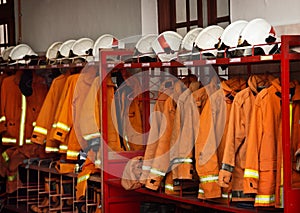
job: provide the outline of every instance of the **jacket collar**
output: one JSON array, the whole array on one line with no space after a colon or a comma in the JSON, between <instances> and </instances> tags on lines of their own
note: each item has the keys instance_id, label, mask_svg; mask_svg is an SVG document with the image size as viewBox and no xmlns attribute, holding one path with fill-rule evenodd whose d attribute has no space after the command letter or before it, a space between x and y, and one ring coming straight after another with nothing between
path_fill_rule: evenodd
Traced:
<instances>
[{"instance_id":1,"label":"jacket collar","mask_svg":"<svg viewBox=\"0 0 300 213\"><path fill-rule=\"evenodd\" d=\"M274 81L275 77L269 74L265 74L263 75L253 75L249 77L248 82L247 82L249 87L255 96L256 95L257 95L261 89L266 88L270 86L273 79Z\"/></svg>"}]
</instances>

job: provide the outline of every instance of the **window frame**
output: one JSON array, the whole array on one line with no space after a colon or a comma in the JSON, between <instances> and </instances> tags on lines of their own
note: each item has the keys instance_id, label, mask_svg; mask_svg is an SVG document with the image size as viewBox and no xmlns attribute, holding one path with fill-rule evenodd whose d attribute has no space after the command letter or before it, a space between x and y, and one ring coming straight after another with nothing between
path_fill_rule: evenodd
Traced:
<instances>
[{"instance_id":1,"label":"window frame","mask_svg":"<svg viewBox=\"0 0 300 213\"><path fill-rule=\"evenodd\" d=\"M7 47L15 45L15 23L14 4L14 0L6 0L6 3L2 3L5 1L1 0L0 1L0 25L7 25L7 33L5 27L4 28L4 33L3 31L4 37L4 43L1 42L0 44L0 48L7 48ZM6 36L7 34L7 38Z\"/></svg>"},{"instance_id":2,"label":"window frame","mask_svg":"<svg viewBox=\"0 0 300 213\"><path fill-rule=\"evenodd\" d=\"M188 32L192 28L190 27L196 25L199 27L203 27L204 25L203 8L203 4L202 0L197 0L197 10L198 20L190 20L190 15L189 0L183 0L186 1L186 21L178 23L176 21L176 0L157 0L158 10L158 28L159 33L169 30L176 31L177 29L186 27ZM207 24L210 25L226 22L230 23L230 0L228 0L228 16L217 17L217 0L207 0Z\"/></svg>"}]
</instances>

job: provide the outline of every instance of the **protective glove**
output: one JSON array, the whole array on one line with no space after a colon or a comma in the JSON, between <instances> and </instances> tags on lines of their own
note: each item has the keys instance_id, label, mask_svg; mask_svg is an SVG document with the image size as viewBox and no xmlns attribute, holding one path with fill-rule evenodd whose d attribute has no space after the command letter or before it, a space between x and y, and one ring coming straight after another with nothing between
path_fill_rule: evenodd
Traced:
<instances>
[{"instance_id":1,"label":"protective glove","mask_svg":"<svg viewBox=\"0 0 300 213\"><path fill-rule=\"evenodd\" d=\"M88 146L87 147L84 151L87 153L89 150L94 150L92 151L97 152L99 150L101 141L100 140L99 136L98 138L94 138L87 141Z\"/></svg>"},{"instance_id":2,"label":"protective glove","mask_svg":"<svg viewBox=\"0 0 300 213\"><path fill-rule=\"evenodd\" d=\"M225 188L229 187L229 183L231 182L232 177L232 173L222 169L219 172L219 176L218 183L220 186L221 187L227 187Z\"/></svg>"}]
</instances>

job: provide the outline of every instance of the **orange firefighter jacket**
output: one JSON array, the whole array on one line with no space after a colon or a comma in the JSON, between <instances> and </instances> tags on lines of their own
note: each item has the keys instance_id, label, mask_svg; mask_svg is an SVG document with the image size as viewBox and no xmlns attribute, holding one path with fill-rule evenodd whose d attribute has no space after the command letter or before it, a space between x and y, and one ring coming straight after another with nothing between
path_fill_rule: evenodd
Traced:
<instances>
[{"instance_id":1,"label":"orange firefighter jacket","mask_svg":"<svg viewBox=\"0 0 300 213\"><path fill-rule=\"evenodd\" d=\"M0 95L1 93L1 86L4 78L8 77L8 74L4 73L1 73L0 76ZM0 147L0 153L1 153L5 150L4 147L3 148L1 144ZM1 97L0 99L0 107L1 105ZM0 176L1 174L1 168L0 170ZM1 158L0 156L0 160L1 162Z\"/></svg>"},{"instance_id":2,"label":"orange firefighter jacket","mask_svg":"<svg viewBox=\"0 0 300 213\"><path fill-rule=\"evenodd\" d=\"M165 176L167 172L169 165L170 159L169 155L170 147L170 140L172 133L176 109L178 99L181 94L183 89L182 82L178 80L174 86L174 91L172 95L165 101L163 113L164 117L160 125L160 136L157 142L157 145L150 171L146 184L146 187L153 190L157 190L162 180Z\"/></svg>"},{"instance_id":3,"label":"orange firefighter jacket","mask_svg":"<svg viewBox=\"0 0 300 213\"><path fill-rule=\"evenodd\" d=\"M127 151L140 150L144 150L145 146L143 142L143 129L142 116L143 112L142 99L142 92L141 86L139 80L135 76L127 77L125 75L125 81L120 85L115 93L116 107L118 107L117 112L119 131L120 136L122 137L124 146Z\"/></svg>"},{"instance_id":4,"label":"orange firefighter jacket","mask_svg":"<svg viewBox=\"0 0 300 213\"><path fill-rule=\"evenodd\" d=\"M182 104L183 106L179 105L180 113L180 119L182 123L179 137L177 141L171 140L174 148L174 151L171 152L171 156L173 179L192 179L194 171L194 146L197 134L199 130L199 116L206 101L208 97L206 92L207 88L212 89L216 86L212 81L210 84L205 87L196 90L192 89L192 95L187 97ZM173 133L178 130L173 129ZM179 98L179 104L182 102ZM174 133L172 137L173 140Z\"/></svg>"},{"instance_id":5,"label":"orange firefighter jacket","mask_svg":"<svg viewBox=\"0 0 300 213\"><path fill-rule=\"evenodd\" d=\"M79 75L77 81L73 81L70 85L66 98L63 104L58 118L56 127L54 131L54 138L62 143L67 145L67 149L66 158L70 160L77 160L78 155L80 150L86 148L86 141L82 138L82 134L80 134L76 124L79 120L79 113L82 109L82 105L85 99L86 95L90 88L92 83L96 76L96 70L94 66L89 66L83 69ZM70 136L67 142L66 140L67 136ZM78 130L76 133L76 129Z\"/></svg>"},{"instance_id":6,"label":"orange firefighter jacket","mask_svg":"<svg viewBox=\"0 0 300 213\"><path fill-rule=\"evenodd\" d=\"M67 144L69 139L69 134L66 135L63 141L57 139L56 136L57 127L60 126L65 129L68 134L69 130L68 128L58 121L64 104L66 100L66 98L72 85L76 84L77 81L79 77L79 76L78 72L77 74L73 74L68 77L62 92L55 114L53 122L52 127L49 133L49 140L47 140L46 145L46 149L53 150L57 149L58 146L58 148L60 153L66 153L68 148Z\"/></svg>"},{"instance_id":7,"label":"orange firefighter jacket","mask_svg":"<svg viewBox=\"0 0 300 213\"><path fill-rule=\"evenodd\" d=\"M249 77L248 82L248 87L243 90L236 95L233 102L230 114L228 129L224 153L222 162L222 166L219 175L219 182L221 186L228 184L225 180L232 180L232 201L253 201L254 197L251 195L245 195L243 192L243 181L245 164L246 156L246 147L247 149L246 137L250 127L250 120L253 104L254 106L255 97L258 93L260 88L265 88L270 87L271 81L274 77L267 75L254 75ZM228 172L224 172L224 170Z\"/></svg>"},{"instance_id":8,"label":"orange firefighter jacket","mask_svg":"<svg viewBox=\"0 0 300 213\"><path fill-rule=\"evenodd\" d=\"M32 88L33 92L31 96L25 97L21 92L18 85L21 77L22 71L17 71L16 74L11 76L4 79L1 86L1 104L0 127L0 131L2 134L2 145L11 146L20 146L31 143L30 138L33 130L34 124L36 120L39 113L48 90L45 81L45 79L37 75L33 72Z\"/></svg>"},{"instance_id":9,"label":"orange firefighter jacket","mask_svg":"<svg viewBox=\"0 0 300 213\"><path fill-rule=\"evenodd\" d=\"M180 119L181 124L180 134L178 139L174 137L174 131L177 131L176 128L173 128L171 143L172 148L170 153L170 157L172 169L173 179L192 179L194 167L194 146L197 136L199 129L199 115L200 115L208 97L206 90L207 91L216 91L217 85L216 78L207 85L193 92L192 91L192 95L187 97L185 101L183 106L181 108L181 100L178 101L178 106L180 110L176 110L176 115L175 119Z\"/></svg>"},{"instance_id":10,"label":"orange firefighter jacket","mask_svg":"<svg viewBox=\"0 0 300 213\"><path fill-rule=\"evenodd\" d=\"M52 123L53 125L54 118L63 89L65 85L66 81L70 74L70 72L66 72L65 74L62 74L53 80L53 81L46 97L44 101L43 105L36 121L36 124L33 130L33 132L31 138L31 142L43 145L44 144L48 141L46 145L45 150L47 152L57 152L59 151L59 147L56 141L54 143L48 139L50 135L49 133L52 128Z\"/></svg>"},{"instance_id":11,"label":"orange firefighter jacket","mask_svg":"<svg viewBox=\"0 0 300 213\"><path fill-rule=\"evenodd\" d=\"M245 80L238 78L233 78L221 82L221 88L212 94L207 93L209 97L200 115L200 122L198 136L196 139L195 150L196 169L200 180L198 198L204 199L209 198L228 198L227 189L223 189L223 193L218 183L218 178L219 170L223 156L225 141L226 136L230 110L233 99L237 92L246 87L246 83Z\"/></svg>"},{"instance_id":12,"label":"orange firefighter jacket","mask_svg":"<svg viewBox=\"0 0 300 213\"><path fill-rule=\"evenodd\" d=\"M45 149L49 152L51 150L56 150L58 149L60 153L66 153L67 151L67 144L59 143L61 142L55 139L54 140L54 135L56 128L59 116L63 105L69 90L69 88L73 81L77 81L79 73L73 74L71 73L68 77L62 90L58 104L56 110L53 121L51 130L48 132L49 136L47 136L46 147ZM69 139L69 137L67 135L66 141L70 140Z\"/></svg>"},{"instance_id":13,"label":"orange firefighter jacket","mask_svg":"<svg viewBox=\"0 0 300 213\"><path fill-rule=\"evenodd\" d=\"M101 126L102 116L100 100L102 96L100 85L101 87L100 77L96 77L93 83L85 101L81 112L79 122L82 136L87 142L89 147L89 144L92 139L100 138L102 141L101 132ZM117 130L117 125L114 100L114 90L115 86L112 81L110 76L107 76L106 80L107 92L106 90L107 97L107 110L108 120L107 118L108 135L107 144L111 150L116 151L122 151L119 136ZM96 160L100 160L97 154ZM95 166L100 167L100 164Z\"/></svg>"},{"instance_id":14,"label":"orange firefighter jacket","mask_svg":"<svg viewBox=\"0 0 300 213\"><path fill-rule=\"evenodd\" d=\"M89 158L87 158L83 165L82 170L78 175L77 179L76 190L76 199L78 200L82 199L86 196L86 192L87 188L88 180L89 179L91 174L100 173L100 171L97 167L96 169L94 162L95 162L95 154L91 149L88 153Z\"/></svg>"},{"instance_id":15,"label":"orange firefighter jacket","mask_svg":"<svg viewBox=\"0 0 300 213\"><path fill-rule=\"evenodd\" d=\"M292 166L292 187L295 188L300 188L300 175L299 171L296 171L296 167L297 157L300 153L300 139L299 135L300 131L300 85L296 83L295 88L295 93L293 97L292 98L292 116L291 123L292 121L291 138L291 146Z\"/></svg>"},{"instance_id":16,"label":"orange firefighter jacket","mask_svg":"<svg viewBox=\"0 0 300 213\"><path fill-rule=\"evenodd\" d=\"M252 112L249 132L247 138L247 147L244 177L244 193L252 193L256 194L255 201L255 206L275 206L275 200L277 204L280 195L275 196L275 192L280 186L280 180L276 180L276 169L281 166L281 159L278 159L277 155L280 151L282 142L281 131L281 96L280 98L281 88L279 79L272 80L272 85L268 88L263 90L257 95Z\"/></svg>"},{"instance_id":17,"label":"orange firefighter jacket","mask_svg":"<svg viewBox=\"0 0 300 213\"><path fill-rule=\"evenodd\" d=\"M140 178L140 183L145 184L149 174L154 156L157 148L158 142L159 137L160 139L160 130L163 117L164 105L166 100L169 98L173 91L174 87L174 83L173 79L169 79L165 81L164 81L160 87L159 90L158 99L156 100L152 114L151 127L149 131L149 134L145 151L143 164L142 169L142 174Z\"/></svg>"}]
</instances>

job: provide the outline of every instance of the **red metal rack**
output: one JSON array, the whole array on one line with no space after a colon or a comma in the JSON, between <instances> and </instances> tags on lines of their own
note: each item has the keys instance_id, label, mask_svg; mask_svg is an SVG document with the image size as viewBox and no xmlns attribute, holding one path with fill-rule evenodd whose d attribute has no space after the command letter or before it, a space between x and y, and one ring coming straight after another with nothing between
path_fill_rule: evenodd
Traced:
<instances>
[{"instance_id":1,"label":"red metal rack","mask_svg":"<svg viewBox=\"0 0 300 213\"><path fill-rule=\"evenodd\" d=\"M289 113L289 95L290 65L292 61L300 61L300 54L290 52L291 47L296 46L300 46L300 36L296 35L285 35L281 37L281 54L261 56L251 56L235 58L222 58L203 60L178 61L166 62L153 62L141 63L137 62L131 63L122 62L121 60L117 63L107 62L106 58L109 56L119 57L132 55L133 50L100 50L100 74L103 80L110 70L133 68L150 69L154 68L199 67L206 65L212 65L217 67L222 65L231 66L239 65L247 67L249 73L251 73L251 66L254 64L277 64L280 68L282 91L282 133L284 172L284 212L293 213L299 212L300 208L300 189L292 188L291 179L291 173L292 169L291 162L291 155ZM128 160L134 156L143 155L141 152L110 152L107 146L102 146L102 161L103 165L102 172L102 212L106 213L119 212L139 212L139 208L140 202L146 199L158 199L172 202L183 203L189 205L211 208L218 211L235 212L264 212L259 209L250 210L237 208L231 205L218 204L196 199L167 195L159 192L155 192L144 189L140 189L133 191L126 191L121 187L120 180L121 175ZM102 136L105 143L108 137L107 128L107 109L104 107L102 109ZM102 94L102 107L107 105L107 97ZM106 95L106 82L102 81L102 93ZM149 114L149 108L145 111ZM146 119L145 123L149 122Z\"/></svg>"}]
</instances>

